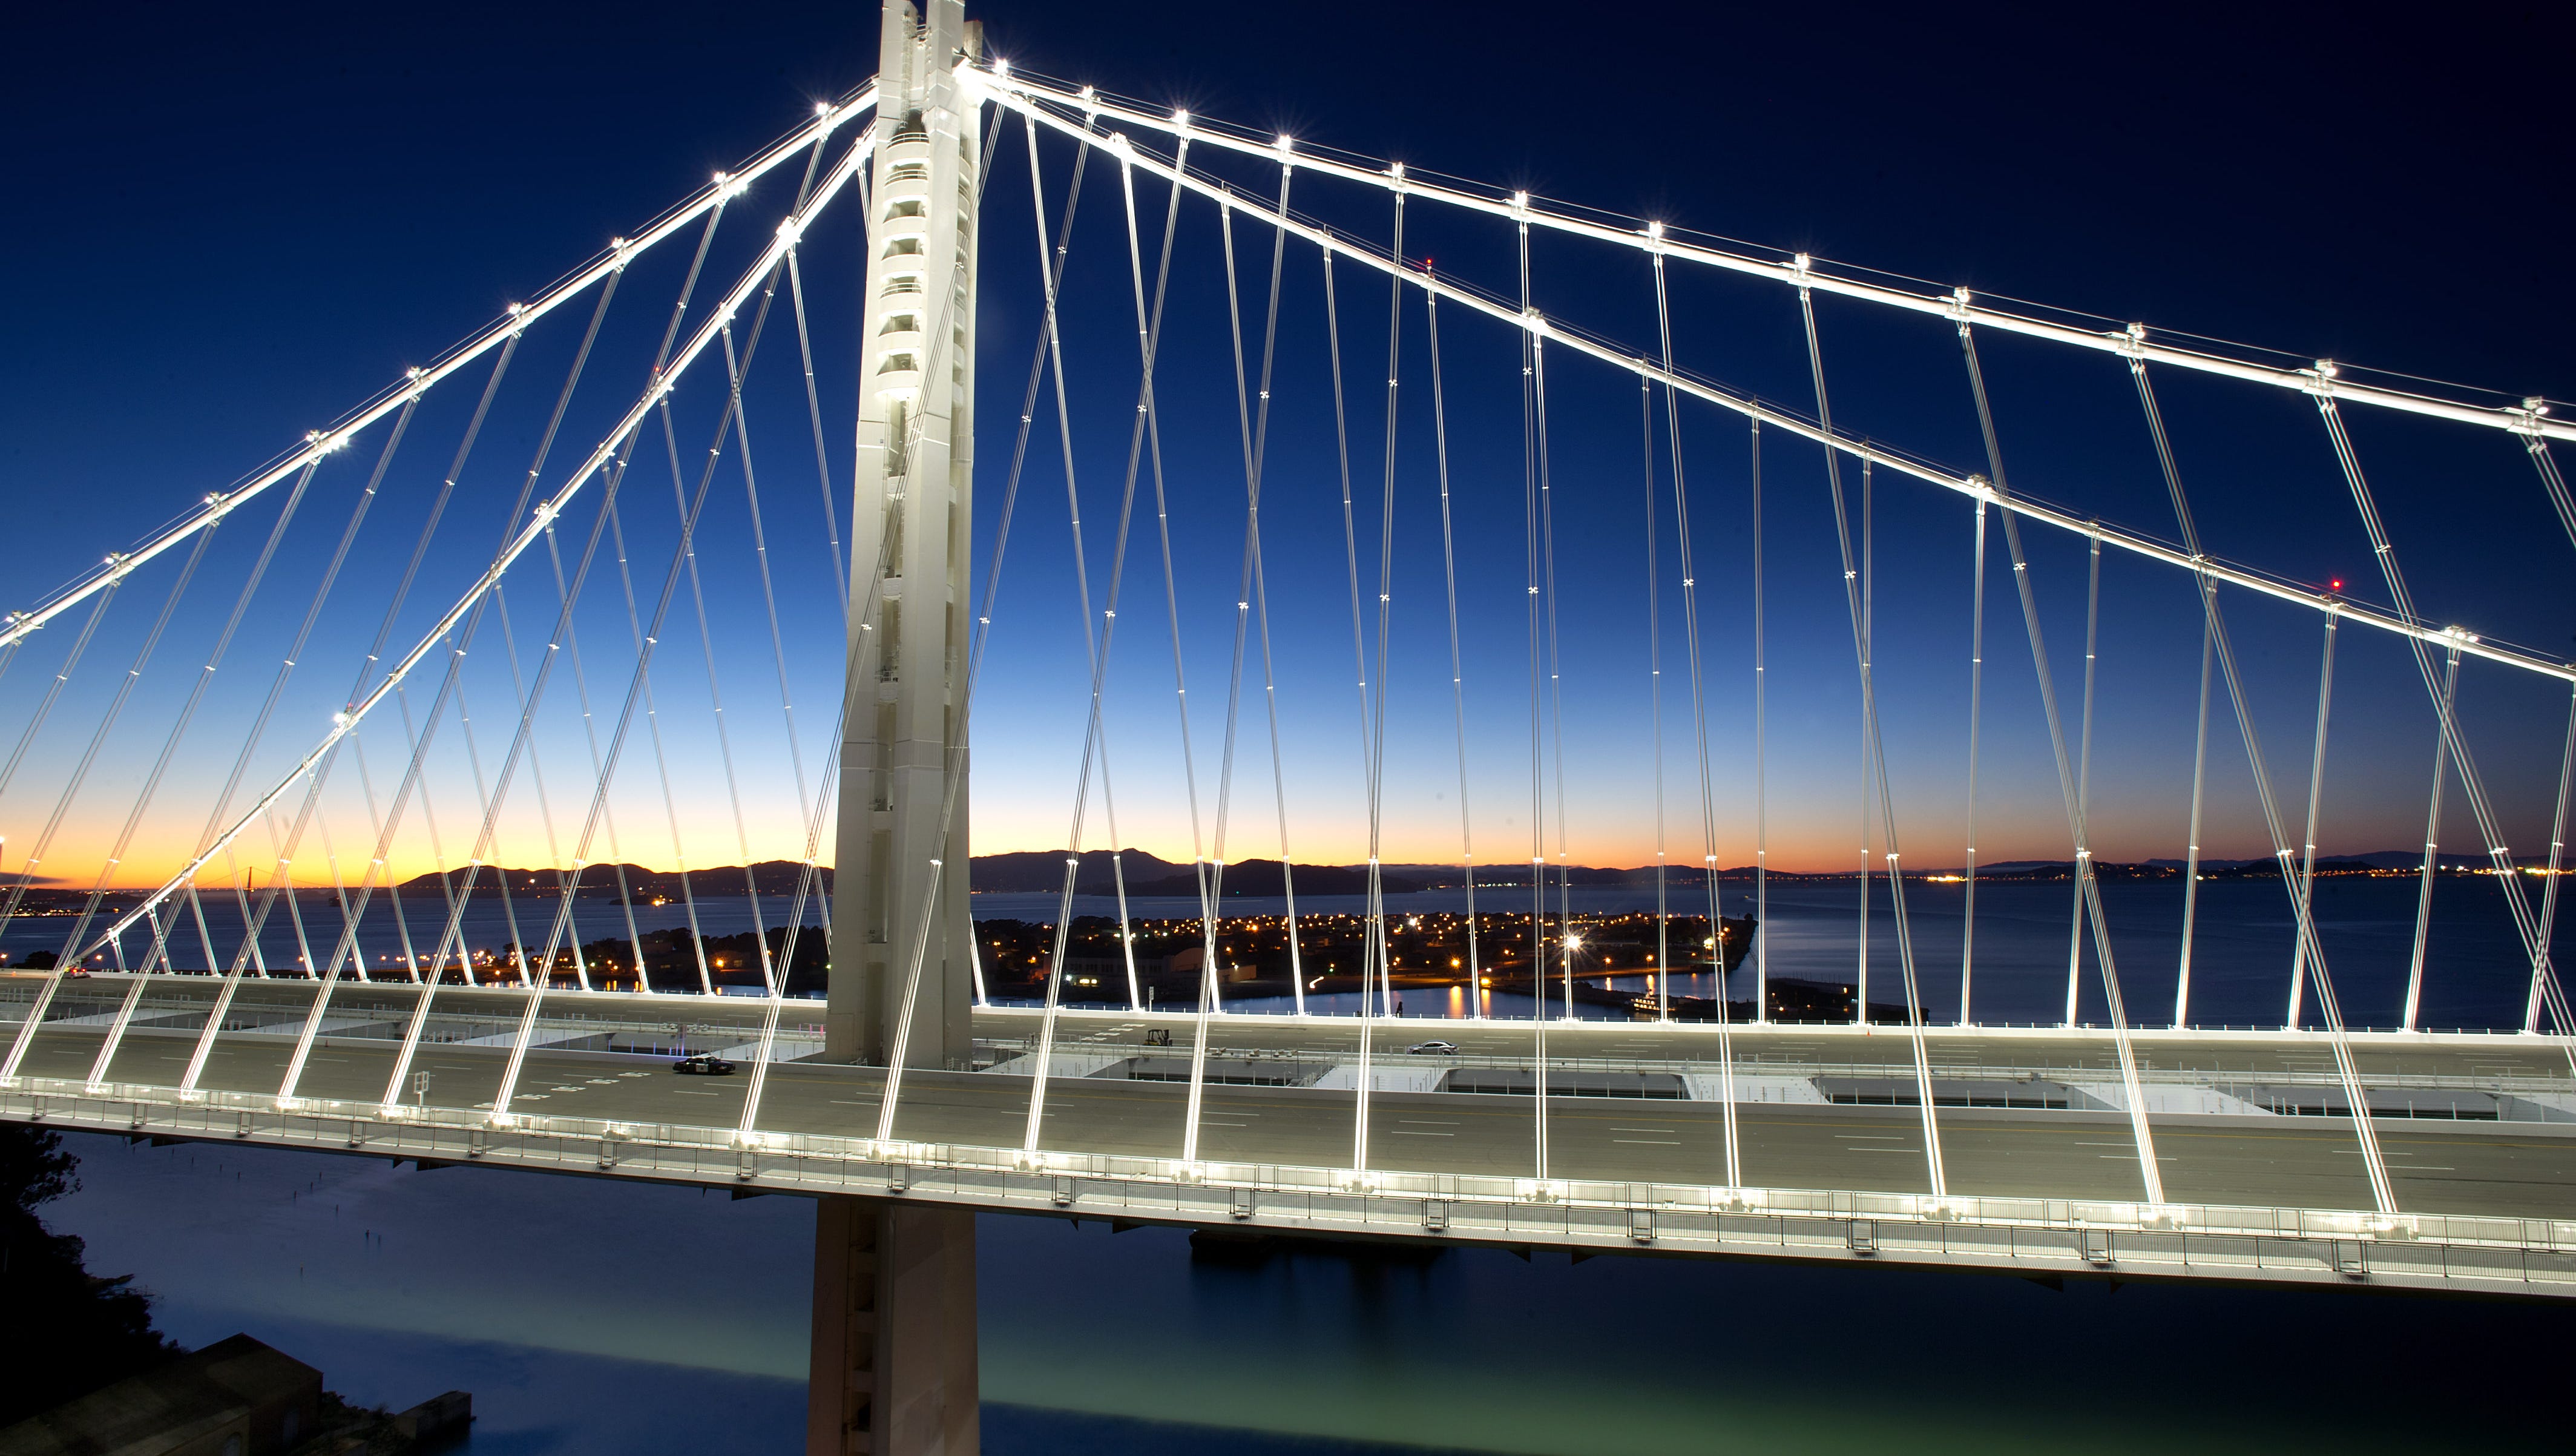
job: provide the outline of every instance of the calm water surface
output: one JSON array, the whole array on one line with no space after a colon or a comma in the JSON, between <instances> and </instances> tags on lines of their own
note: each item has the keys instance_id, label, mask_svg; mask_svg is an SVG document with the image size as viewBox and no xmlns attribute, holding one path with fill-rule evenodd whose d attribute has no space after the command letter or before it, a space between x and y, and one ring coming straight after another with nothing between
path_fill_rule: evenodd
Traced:
<instances>
[{"instance_id":1,"label":"calm water surface","mask_svg":"<svg viewBox=\"0 0 2576 1456\"><path fill-rule=\"evenodd\" d=\"M1454 1250L1420 1262L1315 1251L1244 1262L1197 1259L1178 1232L990 1215L981 1222L980 1308L986 1451L993 1456L1318 1456L1404 1447L1549 1456L1710 1453L2394 1452L2564 1449L2556 1402L2576 1309L2324 1291L2278 1291L2070 1282L2061 1292L2008 1276L1628 1258ZM194 1346L244 1329L319 1366L344 1394L400 1407L451 1387L474 1391L477 1453L610 1456L649 1451L790 1452L800 1445L813 1205L785 1195L730 1202L721 1193L477 1168L397 1171L377 1160L216 1145L134 1149L109 1136L72 1135L86 1188L48 1209L56 1227L88 1238L93 1271L131 1273L160 1296L163 1327Z\"/></svg>"}]
</instances>

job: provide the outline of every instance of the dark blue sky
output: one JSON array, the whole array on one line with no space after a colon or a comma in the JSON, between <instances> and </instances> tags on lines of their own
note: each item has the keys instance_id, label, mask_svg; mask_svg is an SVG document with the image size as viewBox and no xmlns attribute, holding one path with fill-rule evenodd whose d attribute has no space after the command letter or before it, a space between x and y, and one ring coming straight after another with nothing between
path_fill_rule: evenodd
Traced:
<instances>
[{"instance_id":1,"label":"dark blue sky","mask_svg":"<svg viewBox=\"0 0 2576 1456\"><path fill-rule=\"evenodd\" d=\"M2572 398L2562 111L2551 103L2570 25L2538 6L2456 7L2400 25L2235 7L2093 14L1685 7L1224 9L984 5L990 48L1030 68L1364 154L1980 291L2506 391ZM225 483L739 160L872 70L876 12L865 5L689 7L625 4L228 13L159 4L14 19L0 120L20 142L18 225L0 233L16 346L0 358L0 477L18 606ZM1635 386L1605 369L1552 374L1574 857L1635 863L1651 856ZM1361 854L1337 495L1312 256L1291 255L1272 474L1274 603L1299 858ZM2518 448L2499 435L2368 417L2354 427L2424 612L2563 655L2576 624L2564 541ZM1521 626L1519 404L1510 336L1443 313L1454 467L1477 520L1462 539L1479 859L1527 854L1527 649ZM1819 454L1777 442L1769 454L1774 864L1824 868L1856 853L1852 669ZM1968 512L1956 499L1879 482L1881 686L1909 863L1955 863L1963 798ZM978 760L978 849L1060 843L1079 744L1080 663L1052 430L1037 435ZM2368 550L2307 402L2166 375L2166 406L2213 550L2377 601ZM2179 855L2199 630L2187 583L2123 558L2108 565L2096 795L2106 856ZM1169 398L1173 469L1209 483L1179 544L1202 795L1212 795L1241 492L1212 214L1184 223L1177 277L1195 362ZM1390 857L1453 856L1455 791L1418 299L1411 300L1402 426ZM2018 486L2161 536L2173 526L2127 383L2115 364L1993 340L1985 347ZM1742 430L1686 410L1724 859L1750 859ZM2326 847L2387 849L2419 834L2432 720L2402 649L2346 634ZM1896 328L1830 302L1821 310L1838 423L1964 470L1984 466L1954 346L1937 322ZM1105 191L1091 195L1066 299L1096 600L1134 387L1120 244ZM2065 854L2064 823L1999 540L1989 595L1984 858ZM1190 847L1169 751L1170 691L1155 558L1137 557L1113 694L1124 838L1177 858ZM1026 163L1014 141L999 150L985 261L983 488L997 489L1033 321ZM1787 293L1692 279L1676 298L1681 357L1701 372L1807 409L1804 350ZM2517 846L2542 840L2565 694L2473 670L2465 702ZM2293 821L2303 804L2316 665L2312 620L2248 605L2239 619L2270 763ZM1642 349L1655 323L1642 268L1541 243L1539 302ZM1385 290L1342 274L1347 380L1363 523L1375 508ZM1667 482L1662 488L1667 763L1675 860L1699 854ZM2071 732L2081 665L2082 547L2034 533L2033 569ZM2212 728L2213 853L2267 851L2224 712ZM1248 712L1230 858L1276 852L1264 727ZM1407 251L1507 287L1508 237L1420 219ZM234 741L208 725L202 771L174 786L165 851L194 833ZM766 639L750 616L730 691L758 694ZM709 799L693 862L730 859L732 830ZM765 432L781 473L801 446L801 398ZM782 801L756 813L755 852L792 852ZM34 767L1 807L21 823L51 806ZM1365 197L1299 201L1382 238ZM118 818L133 784L110 776L75 821ZM791 641L826 641L830 615L790 595ZM197 649L178 644L160 698L156 746ZM525 456L516 442L492 455L487 487L507 498ZM405 458L433 487L454 429ZM0 683L12 735L37 673ZM409 539L396 530L361 571L392 570ZM51 738L76 753L87 726L70 708ZM625 320L648 344L667 291ZM1236 237L1255 291L1267 239ZM807 760L829 728L805 695ZM561 360L526 385L540 413Z\"/></svg>"}]
</instances>

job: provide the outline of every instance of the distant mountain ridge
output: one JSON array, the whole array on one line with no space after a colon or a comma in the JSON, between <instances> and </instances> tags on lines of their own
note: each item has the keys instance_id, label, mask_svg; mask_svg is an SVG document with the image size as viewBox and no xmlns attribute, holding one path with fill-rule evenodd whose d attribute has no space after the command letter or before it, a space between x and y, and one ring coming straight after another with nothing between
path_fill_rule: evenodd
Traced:
<instances>
[{"instance_id":1,"label":"distant mountain ridge","mask_svg":"<svg viewBox=\"0 0 2576 1456\"><path fill-rule=\"evenodd\" d=\"M1085 851L1080 856L1073 890L1085 896L1115 894L1120 876L1130 897L1196 896L1199 882L1194 866L1135 849ZM980 893L1061 892L1066 852L1041 850L974 856L970 887ZM633 864L593 864L581 870L578 894L583 899L617 897L622 873L625 893L640 899L678 900L684 894L681 873ZM1408 863L1383 866L1381 886L1389 895L1461 887L1467 879L1456 864ZM1366 889L1366 865L1291 864L1296 890L1315 895L1357 894ZM476 893L489 893L498 877L513 896L555 898L561 880L553 869L483 866L473 879ZM1252 859L1225 866L1224 894L1269 897L1283 894L1285 877L1276 859ZM2326 874L2415 869L2422 862L2418 850L2320 856L2316 869ZM1655 883L1656 868L1547 866L1550 881L1562 872L1573 885L1640 887ZM796 860L768 860L749 866L748 881L763 896L792 896L806 867ZM2014 860L1978 866L1979 879L2046 879L2072 876L2072 860ZM746 867L731 864L688 871L687 892L701 897L743 894ZM2177 878L2185 861L2154 857L2133 863L2097 862L2097 874L2106 880ZM2228 879L2274 874L2274 860L2209 857L2199 862L2202 875ZM416 875L397 887L404 896L438 896L466 884L466 869ZM1474 880L1480 886L1528 886L1532 867L1523 863L1475 867ZM1696 866L1667 866L1664 883L1672 887L1703 884L1703 872ZM1822 873L1773 870L1769 877L1783 881L1852 878L1852 872ZM1750 880L1751 865L1718 870L1721 881ZM1961 875L1962 869L1909 870L1909 877ZM2485 868L2485 856L2463 852L2454 862ZM821 889L831 891L835 872L820 867ZM307 894L331 892L310 885L298 887Z\"/></svg>"}]
</instances>

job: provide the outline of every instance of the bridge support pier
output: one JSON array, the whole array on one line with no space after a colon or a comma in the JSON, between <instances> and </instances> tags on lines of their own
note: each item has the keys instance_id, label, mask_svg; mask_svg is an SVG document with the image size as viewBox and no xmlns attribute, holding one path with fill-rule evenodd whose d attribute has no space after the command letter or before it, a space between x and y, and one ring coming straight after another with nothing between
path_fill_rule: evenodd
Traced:
<instances>
[{"instance_id":1,"label":"bridge support pier","mask_svg":"<svg viewBox=\"0 0 2576 1456\"><path fill-rule=\"evenodd\" d=\"M975 1456L979 1446L974 1214L967 1210L830 1194L818 1200L807 1456Z\"/></svg>"}]
</instances>

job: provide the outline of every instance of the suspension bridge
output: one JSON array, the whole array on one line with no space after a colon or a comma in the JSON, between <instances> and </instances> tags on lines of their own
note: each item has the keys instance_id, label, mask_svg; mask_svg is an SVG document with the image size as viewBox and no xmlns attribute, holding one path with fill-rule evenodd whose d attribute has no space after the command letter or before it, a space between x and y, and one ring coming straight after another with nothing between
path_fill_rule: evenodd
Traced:
<instances>
[{"instance_id":1,"label":"suspension bridge","mask_svg":"<svg viewBox=\"0 0 2576 1456\"><path fill-rule=\"evenodd\" d=\"M2551 956L2576 732L2576 666L2421 609L2404 567L2433 486L2516 503L2451 526L2576 547L2550 406L1939 287L1347 154L1054 81L987 54L957 0L887 6L877 77L535 296L0 625L1 1117L75 1127L818 1194L814 1451L973 1449L973 1211L1023 1211L1329 1236L2576 1296L2576 1027ZM2351 859L2319 854L2320 816L2401 804L2425 826L2420 855L2367 869L2413 910L2405 932L2357 944L2318 908ZM2204 542L2192 486L2215 481L2219 515L2320 482L2252 565ZM2208 969L2219 895L2276 924L2255 992ZM2047 895L2064 974L1978 938L1984 913ZM976 901L969 826L1050 849L1037 881ZM2050 874L1978 859L1979 805L2048 826ZM2161 630L2186 670L2125 707L2097 663ZM1650 844L1608 899L1576 856ZM1828 893L1849 926L1826 947L1783 934ZM1138 839L1166 846L1187 889L1129 880ZM2149 823L2169 859L2096 863ZM2056 412L2092 457L2010 427ZM1298 851L1361 850L1328 890ZM2366 574L2302 580L2353 537ZM693 1052L738 1064L735 1077L674 1077ZM2478 598L2545 598L2545 574Z\"/></svg>"}]
</instances>

